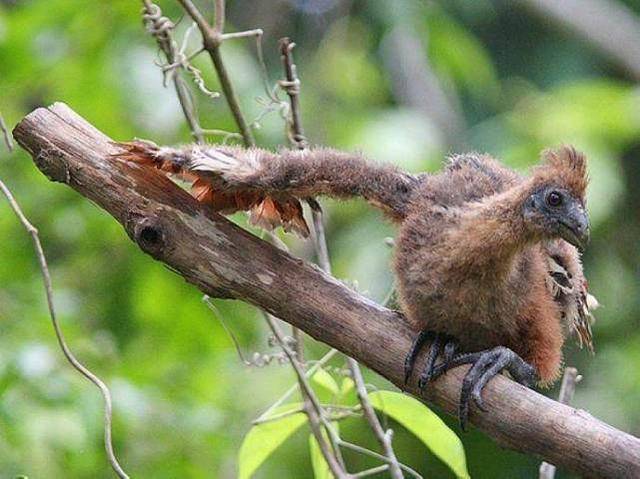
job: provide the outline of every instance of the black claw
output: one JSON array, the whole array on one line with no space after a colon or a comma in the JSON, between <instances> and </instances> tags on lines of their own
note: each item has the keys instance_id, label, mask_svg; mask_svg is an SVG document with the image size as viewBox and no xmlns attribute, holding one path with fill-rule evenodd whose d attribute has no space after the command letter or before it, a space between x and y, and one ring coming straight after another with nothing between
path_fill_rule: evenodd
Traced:
<instances>
[{"instance_id":1,"label":"black claw","mask_svg":"<svg viewBox=\"0 0 640 479\"><path fill-rule=\"evenodd\" d=\"M410 351L405 360L405 385L410 378L418 353L426 341L434 340L426 359L425 368L420 377L418 383L419 388L423 389L430 382L445 374L448 370L464 364L472 364L463 381L459 401L458 413L461 429L466 432L471 401L482 411L487 411L482 396L482 392L487 383L504 369L508 371L514 380L528 387L532 386L537 382L538 378L535 368L526 362L510 349L505 347L498 347L480 352L456 354L458 347L457 342L451 337L423 330L414 341ZM442 353L442 361L436 365L437 356Z\"/></svg>"},{"instance_id":2,"label":"black claw","mask_svg":"<svg viewBox=\"0 0 640 479\"><path fill-rule=\"evenodd\" d=\"M478 408L484 412L488 412L485 406L482 398L481 395L482 388L478 387L478 385L475 385L472 390L471 393L471 397Z\"/></svg>"},{"instance_id":3,"label":"black claw","mask_svg":"<svg viewBox=\"0 0 640 479\"><path fill-rule=\"evenodd\" d=\"M423 371L419 378L418 385L419 389L423 390L427 384L431 379L436 360L442 348L443 336L439 334L435 334L435 336L428 353Z\"/></svg>"},{"instance_id":4,"label":"black claw","mask_svg":"<svg viewBox=\"0 0 640 479\"><path fill-rule=\"evenodd\" d=\"M421 331L412 344L411 348L405 359L404 368L404 380L406 386L412 373L416 358L418 354L425 342L434 338L435 334L430 331Z\"/></svg>"},{"instance_id":5,"label":"black claw","mask_svg":"<svg viewBox=\"0 0 640 479\"><path fill-rule=\"evenodd\" d=\"M458 348L458 344L456 340L448 335L436 334L435 340L432 344L423 372L420 377L418 385L423 391L427 384L438 378L448 370ZM436 359L442 353L442 359L440 363L436 365Z\"/></svg>"},{"instance_id":6,"label":"black claw","mask_svg":"<svg viewBox=\"0 0 640 479\"><path fill-rule=\"evenodd\" d=\"M491 365L494 355L493 350L482 353L478 353L468 356L476 356L472 366L464 377L460 394L459 405L459 420L462 431L466 431L466 426L468 421L468 417L470 400L474 395L474 390L478 384L478 380L483 378L487 370ZM476 393L479 397L482 388Z\"/></svg>"},{"instance_id":7,"label":"black claw","mask_svg":"<svg viewBox=\"0 0 640 479\"><path fill-rule=\"evenodd\" d=\"M507 369L515 380L527 386L531 386L535 383L537 376L534 368L511 350L505 347L497 347L490 350L458 356L451 362L457 365L467 363L473 364L465 376L461 390L459 406L459 419L462 430L466 432L466 425L468 421L469 406L471 399L479 409L486 411L481 395L484 388L489 381L503 370Z\"/></svg>"},{"instance_id":8,"label":"black claw","mask_svg":"<svg viewBox=\"0 0 640 479\"><path fill-rule=\"evenodd\" d=\"M445 346L445 351L443 361L434 367L431 377L432 381L438 378L444 374L449 370L461 365L472 363L479 357L477 353L464 353L456 355L455 353L458 347L456 340L451 339L449 343ZM453 351L447 355L447 346L452 343Z\"/></svg>"}]
</instances>

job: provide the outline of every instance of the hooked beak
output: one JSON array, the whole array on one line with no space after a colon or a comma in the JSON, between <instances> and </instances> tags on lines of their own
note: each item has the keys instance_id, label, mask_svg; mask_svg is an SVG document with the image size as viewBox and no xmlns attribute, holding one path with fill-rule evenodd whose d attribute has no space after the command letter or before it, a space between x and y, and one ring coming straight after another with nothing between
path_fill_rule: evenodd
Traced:
<instances>
[{"instance_id":1,"label":"hooked beak","mask_svg":"<svg viewBox=\"0 0 640 479\"><path fill-rule=\"evenodd\" d=\"M575 205L568 213L561 218L559 222L560 224L559 234L564 240L573 245L582 253L590 240L590 227L588 215L582 206Z\"/></svg>"}]
</instances>

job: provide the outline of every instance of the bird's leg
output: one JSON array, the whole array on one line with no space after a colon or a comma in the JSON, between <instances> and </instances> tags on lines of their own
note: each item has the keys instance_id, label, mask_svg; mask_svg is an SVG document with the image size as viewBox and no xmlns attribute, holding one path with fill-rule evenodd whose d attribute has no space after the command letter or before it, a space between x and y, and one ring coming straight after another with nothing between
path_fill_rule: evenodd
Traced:
<instances>
[{"instance_id":1,"label":"bird's leg","mask_svg":"<svg viewBox=\"0 0 640 479\"><path fill-rule=\"evenodd\" d=\"M528 387L533 386L537 380L536 369L507 347L496 347L495 348L478 352L461 354L451 359L448 364L441 364L435 367L432 376L432 380L443 374L449 369L465 364L472 364L463 381L460 396L458 414L461 428L466 431L470 400L472 399L479 409L486 411L481 395L482 390L489 381L504 369L508 371L514 380Z\"/></svg>"},{"instance_id":2,"label":"bird's leg","mask_svg":"<svg viewBox=\"0 0 640 479\"><path fill-rule=\"evenodd\" d=\"M449 336L441 334L435 334L435 337L428 354L424 370L420 376L418 383L419 388L423 390L429 382L433 380L436 368L447 368L448 364L452 361L458 348L458 342L453 338ZM439 355L442 355L442 361L436 366L436 360Z\"/></svg>"},{"instance_id":3,"label":"bird's leg","mask_svg":"<svg viewBox=\"0 0 640 479\"><path fill-rule=\"evenodd\" d=\"M442 354L443 360L438 366L445 365L454 358L457 350L457 342L449 336L431 331L425 331L420 332L412 344L411 348L405 359L404 369L405 377L405 384L408 382L414 367L417 356L426 341L432 341L427 357L425 368L420 376L418 384L422 390L432 378L432 374L436 367L436 360L438 356Z\"/></svg>"}]
</instances>

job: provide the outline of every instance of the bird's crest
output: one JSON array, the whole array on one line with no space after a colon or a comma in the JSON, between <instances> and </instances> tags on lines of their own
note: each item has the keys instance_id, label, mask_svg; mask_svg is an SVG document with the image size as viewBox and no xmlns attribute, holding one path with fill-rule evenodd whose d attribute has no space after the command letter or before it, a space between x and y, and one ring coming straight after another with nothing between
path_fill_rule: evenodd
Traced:
<instances>
[{"instance_id":1,"label":"bird's crest","mask_svg":"<svg viewBox=\"0 0 640 479\"><path fill-rule=\"evenodd\" d=\"M564 187L576 197L584 200L589 179L586 166L586 158L584 154L578 151L572 146L565 145L555 149L550 149L543 151L542 156L544 162L534 170L534 176L538 179L540 183L555 183Z\"/></svg>"}]
</instances>

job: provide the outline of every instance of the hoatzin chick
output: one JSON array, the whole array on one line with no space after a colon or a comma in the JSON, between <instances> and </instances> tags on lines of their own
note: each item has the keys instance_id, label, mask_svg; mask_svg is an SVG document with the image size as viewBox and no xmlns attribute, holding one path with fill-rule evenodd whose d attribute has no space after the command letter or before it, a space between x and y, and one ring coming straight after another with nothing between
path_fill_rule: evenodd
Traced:
<instances>
[{"instance_id":1,"label":"hoatzin chick","mask_svg":"<svg viewBox=\"0 0 640 479\"><path fill-rule=\"evenodd\" d=\"M454 366L472 364L463 381L458 414L464 428L471 400L483 410L481 391L489 380L505 369L517 381L528 386L552 384L560 375L564 337L572 333L593 352L590 311L598 304L588 293L578 253L589 241L589 222L585 208L586 158L569 146L543 152L543 162L524 178L486 155L470 154L452 156L441 173L412 175L391 166L369 163L360 156L321 148L302 151L282 150L275 154L264 150L214 146L158 147L150 142L138 141L120 144L119 158L150 165L193 181L193 196L224 213L248 209L252 222L269 229L279 225L307 237L308 231L299 200L321 195L343 198L360 196L385 212L399 227L394 265L401 308L418 335L405 359L405 381L409 381L416 356L427 339L432 343L418 384L421 388Z\"/></svg>"}]
</instances>

